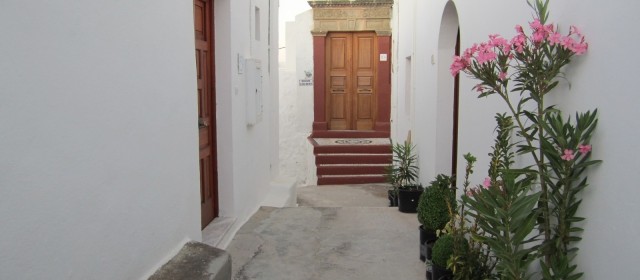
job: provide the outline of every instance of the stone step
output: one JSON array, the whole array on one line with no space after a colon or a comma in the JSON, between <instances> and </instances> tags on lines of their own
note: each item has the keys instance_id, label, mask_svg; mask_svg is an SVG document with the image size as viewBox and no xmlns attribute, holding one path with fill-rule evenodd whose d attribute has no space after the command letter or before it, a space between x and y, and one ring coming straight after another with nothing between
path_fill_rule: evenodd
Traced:
<instances>
[{"instance_id":1,"label":"stone step","mask_svg":"<svg viewBox=\"0 0 640 280\"><path fill-rule=\"evenodd\" d=\"M333 153L331 154L316 154L316 165L325 164L390 164L392 160L392 154L382 154L360 153Z\"/></svg>"},{"instance_id":2,"label":"stone step","mask_svg":"<svg viewBox=\"0 0 640 280\"><path fill-rule=\"evenodd\" d=\"M317 175L352 175L375 174L385 174L385 171L388 164L322 164L317 166Z\"/></svg>"},{"instance_id":3,"label":"stone step","mask_svg":"<svg viewBox=\"0 0 640 280\"><path fill-rule=\"evenodd\" d=\"M360 138L355 136L367 135L355 132L349 135L354 137L336 138L310 138L309 140L314 147L315 161L317 169L318 181L318 185L337 184L350 184L385 183L385 169L392 161L392 153L391 142L388 137L368 138Z\"/></svg>"},{"instance_id":4,"label":"stone step","mask_svg":"<svg viewBox=\"0 0 640 280\"><path fill-rule=\"evenodd\" d=\"M373 175L318 175L318 185L337 185L358 184L381 183L386 182L384 175L379 174Z\"/></svg>"},{"instance_id":5,"label":"stone step","mask_svg":"<svg viewBox=\"0 0 640 280\"><path fill-rule=\"evenodd\" d=\"M314 131L312 137L317 138L390 138L390 132L376 131L355 131L351 130L339 131L332 130L334 131Z\"/></svg>"},{"instance_id":6,"label":"stone step","mask_svg":"<svg viewBox=\"0 0 640 280\"><path fill-rule=\"evenodd\" d=\"M344 153L358 153L381 154L391 154L391 145L324 145L320 146L314 146L314 154L321 154Z\"/></svg>"}]
</instances>

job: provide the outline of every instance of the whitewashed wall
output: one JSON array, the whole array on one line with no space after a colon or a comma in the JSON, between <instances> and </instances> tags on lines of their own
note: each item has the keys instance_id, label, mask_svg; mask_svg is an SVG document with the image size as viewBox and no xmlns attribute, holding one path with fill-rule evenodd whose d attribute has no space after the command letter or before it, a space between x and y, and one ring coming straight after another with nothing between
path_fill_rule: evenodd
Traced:
<instances>
[{"instance_id":1,"label":"whitewashed wall","mask_svg":"<svg viewBox=\"0 0 640 280\"><path fill-rule=\"evenodd\" d=\"M396 1L393 7L392 31L393 29L392 40L392 74L391 116L392 122L391 131L392 141L400 143L405 141L412 126L416 108L414 103L416 96L424 93L424 89L413 87L414 51L414 21L416 1L412 0L406 1Z\"/></svg>"},{"instance_id":2,"label":"whitewashed wall","mask_svg":"<svg viewBox=\"0 0 640 280\"><path fill-rule=\"evenodd\" d=\"M131 279L144 278L173 256L187 240L201 240L200 222L197 117L192 2L146 1L80 3L76 1L62 0L55 3L7 1L0 4L0 33L3 37L0 47L0 129L0 219L3 223L0 233L0 279ZM278 161L277 68L277 0L233 1L215 1L219 189L221 215L238 219L225 242L259 206L270 189L269 183L278 173ZM245 77L238 73L238 56L261 59L263 72L263 120L251 127L246 125ZM261 40L255 40L254 10L259 7Z\"/></svg>"},{"instance_id":3,"label":"whitewashed wall","mask_svg":"<svg viewBox=\"0 0 640 280\"><path fill-rule=\"evenodd\" d=\"M218 165L220 216L236 218L236 222L222 241L221 246L225 247L239 228L259 207L270 191L270 182L278 176L278 78L278 34L277 30L278 0L272 0L221 0L215 1L216 33L216 74L218 149ZM259 59L262 67L262 94L263 108L262 119L253 125L247 125L246 106L247 91L246 84L248 69L243 72L238 70L238 63L244 63L248 59ZM256 36L256 8L260 10L259 41Z\"/></svg>"},{"instance_id":4,"label":"whitewashed wall","mask_svg":"<svg viewBox=\"0 0 640 280\"><path fill-rule=\"evenodd\" d=\"M148 0L134 1L11 1L0 3L0 144L0 279L136 279L147 275L173 255L186 240L201 240L199 195L197 117L192 3L188 1Z\"/></svg>"},{"instance_id":5,"label":"whitewashed wall","mask_svg":"<svg viewBox=\"0 0 640 280\"><path fill-rule=\"evenodd\" d=\"M565 71L571 86L564 82L554 93L554 99L567 113L599 108L600 123L593 141L593 157L603 159L604 163L590 171L590 185L584 193L581 214L586 217L584 239L579 245L581 249L578 259L580 269L586 273L584 279L640 279L640 269L635 263L640 244L634 241L640 226L640 219L633 218L640 207L635 198L639 192L633 176L637 162L634 151L637 145L634 141L640 130L636 106L640 103L640 95L636 94L634 82L639 60L635 49L640 40L636 13L640 4L630 1L620 1L603 5L601 1L590 0L584 1L551 1L551 21L559 24L564 33L571 24L581 28L590 45L586 55L576 58ZM427 183L437 172L436 151L445 147L437 142L437 113L438 62L431 64L430 56L438 57L439 31L446 0L433 1L417 1L415 22L408 29L415 28L414 71L414 89L425 89L425 94L416 95L416 118L413 127L415 139L420 148L421 179ZM476 82L463 76L460 85L459 155L470 151L479 158L473 180L478 183L482 181L488 162L487 154L493 140L494 114L506 110L503 104L494 97L479 99L471 89ZM527 26L532 14L525 1L499 0L488 2L455 0L461 32L461 44L463 50L475 42L487 41L489 34L499 33L509 38L516 34L513 28L516 24ZM458 170L462 170L464 162L459 158ZM394 81L404 79L398 76Z\"/></svg>"},{"instance_id":6,"label":"whitewashed wall","mask_svg":"<svg viewBox=\"0 0 640 280\"><path fill-rule=\"evenodd\" d=\"M312 146L306 138L311 134L313 118L313 86L299 86L299 79L306 79L305 70L313 74L313 39L310 31L313 27L312 11L310 9L294 17L296 22L288 22L286 26L286 61L280 70L282 74L280 88L281 86L280 96L281 100L280 115L281 128L280 132L281 166L282 174L288 177L295 178L297 185L305 185L316 184L314 159Z\"/></svg>"}]
</instances>

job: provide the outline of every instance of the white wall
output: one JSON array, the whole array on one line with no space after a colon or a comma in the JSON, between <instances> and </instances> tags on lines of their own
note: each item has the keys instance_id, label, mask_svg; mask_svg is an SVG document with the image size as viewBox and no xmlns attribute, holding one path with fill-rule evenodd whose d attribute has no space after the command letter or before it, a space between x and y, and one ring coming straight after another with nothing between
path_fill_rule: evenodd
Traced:
<instances>
[{"instance_id":1,"label":"white wall","mask_svg":"<svg viewBox=\"0 0 640 280\"><path fill-rule=\"evenodd\" d=\"M436 173L455 174L457 170L452 170L453 143L454 109L454 78L450 75L449 66L453 61L453 57L455 54L455 49L458 26L458 21L457 12L454 4L450 1L445 7L441 19L440 28L438 34L438 53L436 57L437 67L437 91L436 138Z\"/></svg>"},{"instance_id":2,"label":"white wall","mask_svg":"<svg viewBox=\"0 0 640 280\"><path fill-rule=\"evenodd\" d=\"M287 53L287 40L285 35L287 31L292 28L286 27L287 22L294 22L297 15L311 9L311 8L306 0L279 0L279 11L278 24L279 44L278 44L280 52L280 63L284 63L286 59Z\"/></svg>"},{"instance_id":3,"label":"white wall","mask_svg":"<svg viewBox=\"0 0 640 280\"><path fill-rule=\"evenodd\" d=\"M438 1L416 1L415 8L414 26L409 28L414 30L414 46L412 62L414 71L413 76L413 86L417 93L414 100L415 112L415 124L412 130L412 139L417 146L419 151L420 179L423 184L427 183L435 176L435 163L436 153L435 136L436 126L437 68L432 63L431 57L437 55L437 46L436 37L439 31L439 25L440 19L434 11L438 10L442 11L444 4L436 3ZM401 25L400 30L405 29Z\"/></svg>"},{"instance_id":4,"label":"white wall","mask_svg":"<svg viewBox=\"0 0 640 280\"><path fill-rule=\"evenodd\" d=\"M278 176L278 93L277 47L278 43L277 25L278 0L249 0L241 1L221 0L215 2L216 30L216 72L218 155L218 165L220 216L237 218L237 222L223 240L221 246L225 247L239 228L257 209L270 191L270 182ZM263 107L262 118L254 125L247 125L246 106L247 89L245 85L248 73L246 68L242 73L238 69L238 63L245 63L246 59L260 59L262 70L262 97ZM260 12L259 41L256 37L256 22L255 13L257 7Z\"/></svg>"},{"instance_id":5,"label":"white wall","mask_svg":"<svg viewBox=\"0 0 640 280\"><path fill-rule=\"evenodd\" d=\"M588 218L582 225L585 230L578 259L579 269L585 272L585 279L636 279L640 277L640 270L635 263L640 244L633 241L640 230L640 220L633 218L635 213L640 211L640 206L635 201L637 190L634 174L637 163L633 153L640 128L636 106L640 101L639 95L634 92L635 73L639 60L635 50L640 40L640 31L633 27L638 25L636 12L640 6L637 2L625 1L604 5L599 1L591 0L583 1L571 0L551 3L551 21L559 24L565 34L570 24L581 28L590 45L587 54L576 58L566 70L567 77L572 86L562 83L552 97L566 113L598 108L600 121L593 141L593 158L605 160L603 164L591 170L589 174L590 186L584 191L580 214ZM435 175L436 135L435 108L438 61L433 66L429 60L431 55L438 57L438 33L442 14L447 0L434 1L417 1L416 12L422 16L415 18L414 25L416 29L414 63L414 88L425 88L425 95L416 95L416 122L414 135L420 150L421 178L426 183ZM494 113L506 111L504 104L495 97L477 99L471 88L478 82L462 76L460 87L459 149L458 170L463 170L464 164L461 155L469 151L479 158L472 180L477 183L481 182L488 164L488 152L493 140ZM500 0L489 3L474 1L455 1L460 23L462 50L477 42L487 41L489 34L503 34L507 39L515 35L513 27L517 24L527 26L532 14L525 1Z\"/></svg>"},{"instance_id":6,"label":"white wall","mask_svg":"<svg viewBox=\"0 0 640 280\"><path fill-rule=\"evenodd\" d=\"M401 143L406 140L408 134L411 129L415 115L415 96L423 93L423 89L413 87L413 78L414 60L413 56L414 42L414 30L413 25L416 2L415 0L407 1L396 1L393 7L392 30L392 57L392 74L391 113L392 124L391 129L391 137L394 142ZM399 28L400 25L407 28Z\"/></svg>"},{"instance_id":7,"label":"white wall","mask_svg":"<svg viewBox=\"0 0 640 280\"><path fill-rule=\"evenodd\" d=\"M637 81L637 66L640 62L635 46L640 45L640 30L631 26L638 26L639 21L636 12L640 7L640 3L629 1L616 1L602 6L600 1L570 1L559 3L552 3L551 12L552 20L560 23L565 32L571 23L581 28L589 43L589 50L586 55L575 60L567 70L567 77L571 83L571 89L565 84L557 94L558 102L567 112L584 111L599 108L599 122L595 137L592 140L594 158L604 159L604 163L592 171L589 175L590 185L585 191L580 215L587 217L579 258L580 267L590 276L586 279L605 279L614 276L619 279L640 279L640 269L634 260L640 250L640 243L634 241L640 229L640 220L633 217L634 213L640 212L640 205L634 200L639 192L635 177L638 161L633 152L639 146L633 141L639 137L640 126L637 106L640 102L640 98L632 81Z\"/></svg>"},{"instance_id":8,"label":"white wall","mask_svg":"<svg viewBox=\"0 0 640 280\"><path fill-rule=\"evenodd\" d=\"M197 118L192 2L156 0L126 1L61 1L1 1L0 6L0 122L0 219L0 279L134 279L144 277L173 255L185 241L201 239L199 196Z\"/></svg>"},{"instance_id":9,"label":"white wall","mask_svg":"<svg viewBox=\"0 0 640 280\"><path fill-rule=\"evenodd\" d=\"M315 184L315 167L312 147L307 138L311 133L313 118L313 86L299 86L298 80L307 78L304 71L309 71L313 74L313 39L310 31L313 26L312 11L310 9L294 17L296 22L288 22L286 26L286 61L281 68L280 101L281 99L280 116L281 129L280 134L280 161L282 174L288 177L295 178L297 185L304 185Z\"/></svg>"}]
</instances>

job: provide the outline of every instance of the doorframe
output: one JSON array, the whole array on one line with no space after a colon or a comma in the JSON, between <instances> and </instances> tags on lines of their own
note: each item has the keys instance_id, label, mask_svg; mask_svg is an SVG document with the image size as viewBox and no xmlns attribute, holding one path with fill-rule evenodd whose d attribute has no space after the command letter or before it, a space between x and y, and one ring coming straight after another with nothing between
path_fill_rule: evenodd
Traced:
<instances>
[{"instance_id":1,"label":"doorframe","mask_svg":"<svg viewBox=\"0 0 640 280\"><path fill-rule=\"evenodd\" d=\"M373 50L374 56L378 54L377 35L373 32L364 31L350 32L339 31L341 32L328 32L326 37L330 38L336 34L339 38L343 34L350 39L346 46L351 49L345 51L351 55L346 58L345 62L350 65L346 65L347 73L351 79L347 79L345 91L347 95L344 101L346 107L346 112L348 121L351 132L376 131L375 126L370 130L357 130L358 111L356 108L358 104L357 79L355 75L355 65L356 57L360 54L356 52L359 36L364 35L374 35ZM327 130L331 127L332 98L331 93L331 85L330 76L331 70L329 61L325 61L325 80L324 80L326 92L324 93L325 103L325 116L327 116ZM374 123L377 118L378 99L373 99L371 107ZM372 88L373 95L377 98L378 94L378 85L374 84ZM332 52L330 40L326 40L325 51ZM374 80L378 81L377 72L378 72L377 65L373 65ZM335 131L336 129L331 130Z\"/></svg>"},{"instance_id":2,"label":"doorframe","mask_svg":"<svg viewBox=\"0 0 640 280\"><path fill-rule=\"evenodd\" d=\"M363 3L355 1L350 3L315 2L311 4L314 16L314 28L311 32L313 36L314 78L314 117L311 137L319 138L340 137L381 137L386 138L390 137L391 97L391 19L393 0L381 0L374 3ZM326 86L325 82L326 76L326 47L327 33L334 32L351 32L366 31L375 32L377 37L377 50L376 57L386 54L386 61L378 59L376 83L377 93L377 113L373 131L332 131L328 130L326 106ZM333 28L327 28L323 26L333 26Z\"/></svg>"},{"instance_id":3,"label":"doorframe","mask_svg":"<svg viewBox=\"0 0 640 280\"><path fill-rule=\"evenodd\" d=\"M457 9L454 2L448 0L443 9L439 30L438 40L437 71L437 89L436 100L437 104L436 113L436 132L435 143L436 153L435 172L440 173L451 174L455 180L458 169L458 133L459 97L459 76L454 77L450 75L449 66L452 63L454 55L459 54L460 28Z\"/></svg>"},{"instance_id":4,"label":"doorframe","mask_svg":"<svg viewBox=\"0 0 640 280\"><path fill-rule=\"evenodd\" d=\"M211 160L210 164L211 174L212 195L213 203L213 219L219 217L219 195L218 172L217 134L216 101L216 78L215 71L216 67L215 62L215 13L214 4L215 0L200 0L206 2L208 10L209 16L205 24L207 28L208 46L209 51L208 60L208 70L206 73L209 83L209 89L211 93L206 102L210 110L210 120L206 125L208 132L209 140L208 138ZM202 182L198 187L201 195L200 203L202 207ZM202 170L199 173L199 181L202 181ZM207 224L200 224L203 230L210 222Z\"/></svg>"}]
</instances>

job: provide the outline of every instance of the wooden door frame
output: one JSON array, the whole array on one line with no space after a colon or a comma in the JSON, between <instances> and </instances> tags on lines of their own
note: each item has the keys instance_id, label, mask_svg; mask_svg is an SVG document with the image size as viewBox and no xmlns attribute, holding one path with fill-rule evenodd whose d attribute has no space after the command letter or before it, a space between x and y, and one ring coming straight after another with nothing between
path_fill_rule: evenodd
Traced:
<instances>
[{"instance_id":1,"label":"wooden door frame","mask_svg":"<svg viewBox=\"0 0 640 280\"><path fill-rule=\"evenodd\" d=\"M213 202L211 211L214 219L219 216L219 201L218 186L217 163L217 136L216 101L215 55L214 4L214 0L198 0L204 2L208 6L206 20L204 24L206 28L207 45L208 51L207 62L208 68L206 72L208 85L207 86L210 92L209 98L205 98L209 111L209 122L202 124L198 123L199 127L199 140L202 136L200 130L206 128L208 138L210 159L211 189L211 193ZM202 208L202 185L203 175L200 169L200 182L199 189L201 193L200 203ZM205 222L202 216L202 228L206 227L209 222ZM202 148L199 154L199 163L202 156ZM198 106L200 106L200 99L198 96Z\"/></svg>"},{"instance_id":2,"label":"wooden door frame","mask_svg":"<svg viewBox=\"0 0 640 280\"><path fill-rule=\"evenodd\" d=\"M358 90L356 68L356 62L358 55L359 44L358 37L373 35L374 40L377 40L377 35L373 32L362 31L352 32L341 32L328 32L327 38L346 38L346 45L345 72L346 78L344 106L348 129L348 131L370 131L368 130L358 130L357 125L359 112L356 107L358 106ZM325 78L325 114L327 117L327 126L329 130L331 126L331 113L333 109L331 81L331 78ZM328 58L325 62L325 77L331 77L331 58L327 56L333 51L331 48L331 39L326 40L325 51L328 53L324 56ZM378 100L373 99L371 108L374 121L377 115L377 108ZM377 97L377 89L378 85L374 83L371 90L374 97ZM378 80L377 73L377 64L373 64L373 70L374 80ZM378 55L377 44L373 44L372 56Z\"/></svg>"},{"instance_id":3,"label":"wooden door frame","mask_svg":"<svg viewBox=\"0 0 640 280\"><path fill-rule=\"evenodd\" d=\"M382 137L386 138L390 136L391 94L391 34L384 32L376 32L377 42L377 52L375 55L378 59L382 53L387 55L386 61L377 60L377 68L376 87L378 92L377 99L376 117L373 131L354 131L350 132L338 131L329 131L327 122L326 81L326 45L328 32L313 33L314 61L314 117L312 137Z\"/></svg>"},{"instance_id":4,"label":"wooden door frame","mask_svg":"<svg viewBox=\"0 0 640 280\"><path fill-rule=\"evenodd\" d=\"M386 138L390 137L391 101L391 23L393 0L377 0L375 1L309 1L313 11L314 28L310 31L313 37L314 67L314 117L311 137L321 138L325 137L381 137ZM378 52L375 56L386 55L387 59L382 61L378 58L376 83L377 91L377 115L374 121L374 131L351 131L347 133L328 130L325 94L326 87L325 82L326 77L325 52L327 36L327 32L356 32L359 31L376 32Z\"/></svg>"},{"instance_id":5,"label":"wooden door frame","mask_svg":"<svg viewBox=\"0 0 640 280\"><path fill-rule=\"evenodd\" d=\"M458 73L454 78L454 89L453 96L454 94L453 107L453 121L452 136L452 166L451 168L454 179L456 178L458 157L458 138L459 116L459 92L460 74ZM455 49L455 55L458 56L460 55L460 28L458 28L457 31Z\"/></svg>"}]
</instances>

